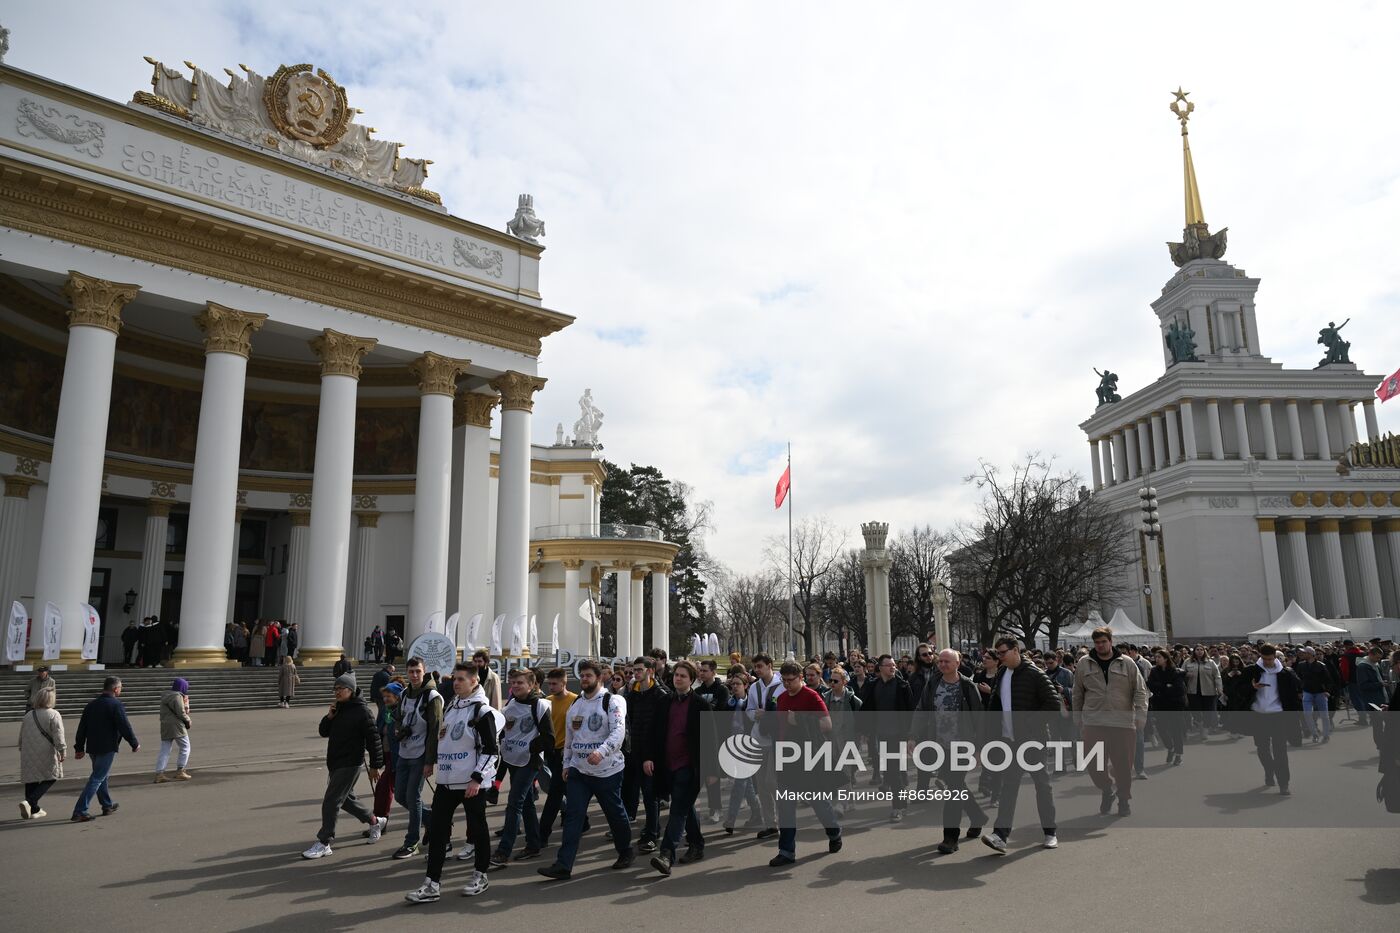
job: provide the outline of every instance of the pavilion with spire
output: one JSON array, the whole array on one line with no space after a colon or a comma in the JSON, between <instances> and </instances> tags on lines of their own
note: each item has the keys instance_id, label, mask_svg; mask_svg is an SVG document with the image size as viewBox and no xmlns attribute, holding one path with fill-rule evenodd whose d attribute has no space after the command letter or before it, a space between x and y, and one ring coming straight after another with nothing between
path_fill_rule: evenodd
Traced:
<instances>
[{"instance_id":1,"label":"pavilion with spire","mask_svg":"<svg viewBox=\"0 0 1400 933\"><path fill-rule=\"evenodd\" d=\"M1369 456L1369 445L1381 445L1372 392L1379 379L1355 366L1334 322L1318 319L1319 337L1327 352L1316 368L1289 369L1265 356L1255 303L1260 281L1225 260L1227 229L1209 232L1188 137L1194 103L1178 88L1169 106L1180 125L1183 148L1184 220L1182 240L1167 244L1176 270L1151 305L1159 321L1163 371L1158 375L1124 373L1125 395L1101 386L1099 406L1081 425L1091 449L1092 495L1103 497L1135 531L1140 558L1121 588L1135 623L1171 638L1244 635L1280 616L1292 599L1312 615L1336 619L1400 617L1400 469L1369 465L1394 461ZM1154 489L1162 522L1160 538L1142 536L1139 492ZM1365 337L1365 309L1346 309L1332 317L1356 317L1355 337ZM1366 626L1348 623L1355 635Z\"/></svg>"}]
</instances>

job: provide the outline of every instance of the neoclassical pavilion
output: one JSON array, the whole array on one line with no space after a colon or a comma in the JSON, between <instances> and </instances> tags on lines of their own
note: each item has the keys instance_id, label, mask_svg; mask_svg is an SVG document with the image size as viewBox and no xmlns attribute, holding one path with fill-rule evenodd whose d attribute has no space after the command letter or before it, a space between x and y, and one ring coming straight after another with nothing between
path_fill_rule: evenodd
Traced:
<instances>
[{"instance_id":1,"label":"neoclassical pavilion","mask_svg":"<svg viewBox=\"0 0 1400 933\"><path fill-rule=\"evenodd\" d=\"M196 68L190 77L155 62L152 87L124 105L0 64L0 218L0 469L6 485L0 516L0 597L7 608L17 599L31 614L30 656L40 655L45 606L62 613L61 662L78 662L84 602L103 617L102 660L116 660L125 619L155 614L179 621L178 662L220 663L226 622L272 616L300 623L303 659L320 664L356 647L373 625L400 626L410 641L436 613L538 615L541 630L560 612L563 647L583 651L589 637L576 609L607 571L627 580L627 645L641 640L640 574L655 573L662 594L676 547L639 531L619 537L598 527L603 467L592 445L530 443L542 341L573 320L544 306L539 290L542 226L523 202L507 233L452 216L424 185L427 168L355 121L342 87L309 66L285 66L267 79L249 70L219 78Z\"/></svg>"}]
</instances>

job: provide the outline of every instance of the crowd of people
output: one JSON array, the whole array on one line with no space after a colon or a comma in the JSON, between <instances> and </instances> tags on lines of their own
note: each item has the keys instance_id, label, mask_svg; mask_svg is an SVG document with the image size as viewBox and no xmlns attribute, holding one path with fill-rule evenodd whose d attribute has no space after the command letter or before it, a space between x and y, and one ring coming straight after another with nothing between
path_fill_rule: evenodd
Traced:
<instances>
[{"instance_id":1,"label":"crowd of people","mask_svg":"<svg viewBox=\"0 0 1400 933\"><path fill-rule=\"evenodd\" d=\"M162 620L157 616L144 617L139 624L134 619L130 619L120 635L123 648L123 664L135 667L151 667L167 665L178 643L179 631L179 622Z\"/></svg>"},{"instance_id":2,"label":"crowd of people","mask_svg":"<svg viewBox=\"0 0 1400 933\"><path fill-rule=\"evenodd\" d=\"M283 663L282 659L288 657L295 659L298 655L300 633L298 624L276 619L258 619L251 623L234 621L226 624L223 643L227 658L232 661L239 661L243 666L260 667L276 667Z\"/></svg>"}]
</instances>

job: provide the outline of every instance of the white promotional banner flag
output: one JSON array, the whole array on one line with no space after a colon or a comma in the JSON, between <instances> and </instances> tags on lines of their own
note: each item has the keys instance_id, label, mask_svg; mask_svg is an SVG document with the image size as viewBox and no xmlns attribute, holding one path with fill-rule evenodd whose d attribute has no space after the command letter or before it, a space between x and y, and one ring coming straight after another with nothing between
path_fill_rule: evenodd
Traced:
<instances>
[{"instance_id":1,"label":"white promotional banner flag","mask_svg":"<svg viewBox=\"0 0 1400 933\"><path fill-rule=\"evenodd\" d=\"M28 614L22 603L16 600L12 604L10 617L7 628L6 639L6 660L12 663L18 663L24 660L28 631L27 633Z\"/></svg>"},{"instance_id":2,"label":"white promotional banner flag","mask_svg":"<svg viewBox=\"0 0 1400 933\"><path fill-rule=\"evenodd\" d=\"M690 655L695 656L700 654L700 640L698 635L691 634L691 638Z\"/></svg>"},{"instance_id":3,"label":"white promotional banner flag","mask_svg":"<svg viewBox=\"0 0 1400 933\"><path fill-rule=\"evenodd\" d=\"M709 654L717 654L720 652L718 634L712 632L709 636L707 650Z\"/></svg>"},{"instance_id":4,"label":"white promotional banner flag","mask_svg":"<svg viewBox=\"0 0 1400 933\"><path fill-rule=\"evenodd\" d=\"M560 614L556 613L553 620L552 627L551 645L550 648L551 653L558 653L560 649L559 631L560 625Z\"/></svg>"},{"instance_id":5,"label":"white promotional banner flag","mask_svg":"<svg viewBox=\"0 0 1400 933\"><path fill-rule=\"evenodd\" d=\"M528 640L532 656L538 656L540 652L540 648L537 625L537 616L531 615L529 619L528 633L529 637Z\"/></svg>"},{"instance_id":6,"label":"white promotional banner flag","mask_svg":"<svg viewBox=\"0 0 1400 933\"><path fill-rule=\"evenodd\" d=\"M53 660L59 658L62 629L62 615L56 604L46 601L44 613L43 646L43 660Z\"/></svg>"},{"instance_id":7,"label":"white promotional banner flag","mask_svg":"<svg viewBox=\"0 0 1400 933\"><path fill-rule=\"evenodd\" d=\"M460 613L454 612L447 620L445 629L445 633L448 639L455 645L457 644L457 636L460 620Z\"/></svg>"},{"instance_id":8,"label":"white promotional banner flag","mask_svg":"<svg viewBox=\"0 0 1400 933\"><path fill-rule=\"evenodd\" d=\"M526 640L526 634L528 619L526 615L522 614L514 620L511 626L510 654L517 656L523 654Z\"/></svg>"},{"instance_id":9,"label":"white promotional banner flag","mask_svg":"<svg viewBox=\"0 0 1400 933\"><path fill-rule=\"evenodd\" d=\"M592 599L583 601L578 608L578 613L581 618L590 622L590 624L593 620L592 607Z\"/></svg>"},{"instance_id":10,"label":"white promotional banner flag","mask_svg":"<svg viewBox=\"0 0 1400 933\"><path fill-rule=\"evenodd\" d=\"M468 654L473 653L479 645L479 640L480 626L484 617L483 613L478 612L472 616L468 624L466 637L465 650Z\"/></svg>"},{"instance_id":11,"label":"white promotional banner flag","mask_svg":"<svg viewBox=\"0 0 1400 933\"><path fill-rule=\"evenodd\" d=\"M506 618L505 614L500 614L495 619L492 626L490 653L493 658L501 656L503 650L502 646L503 630L504 623Z\"/></svg>"},{"instance_id":12,"label":"white promotional banner flag","mask_svg":"<svg viewBox=\"0 0 1400 933\"><path fill-rule=\"evenodd\" d=\"M445 634L444 614L442 610L434 610L427 618L424 631L429 632L436 632Z\"/></svg>"},{"instance_id":13,"label":"white promotional banner flag","mask_svg":"<svg viewBox=\"0 0 1400 933\"><path fill-rule=\"evenodd\" d=\"M91 605L85 603L80 605L84 612L84 629L82 646L80 655L82 659L92 661L97 659L101 620L97 610Z\"/></svg>"}]
</instances>

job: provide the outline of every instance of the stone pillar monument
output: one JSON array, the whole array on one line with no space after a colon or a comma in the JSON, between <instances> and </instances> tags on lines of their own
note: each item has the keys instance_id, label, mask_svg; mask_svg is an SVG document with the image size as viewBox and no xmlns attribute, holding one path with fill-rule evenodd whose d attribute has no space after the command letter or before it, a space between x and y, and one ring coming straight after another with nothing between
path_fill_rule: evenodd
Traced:
<instances>
[{"instance_id":1,"label":"stone pillar monument","mask_svg":"<svg viewBox=\"0 0 1400 933\"><path fill-rule=\"evenodd\" d=\"M935 638L937 650L942 650L954 647L951 643L949 616L950 603L947 592L942 586L937 586L932 598L935 627Z\"/></svg>"},{"instance_id":2,"label":"stone pillar monument","mask_svg":"<svg viewBox=\"0 0 1400 933\"><path fill-rule=\"evenodd\" d=\"M889 596L889 572L891 561L886 546L888 523L880 522L868 522L861 525L866 546L860 557L865 576L866 616L869 643L867 648L873 656L892 652L892 645Z\"/></svg>"}]
</instances>

